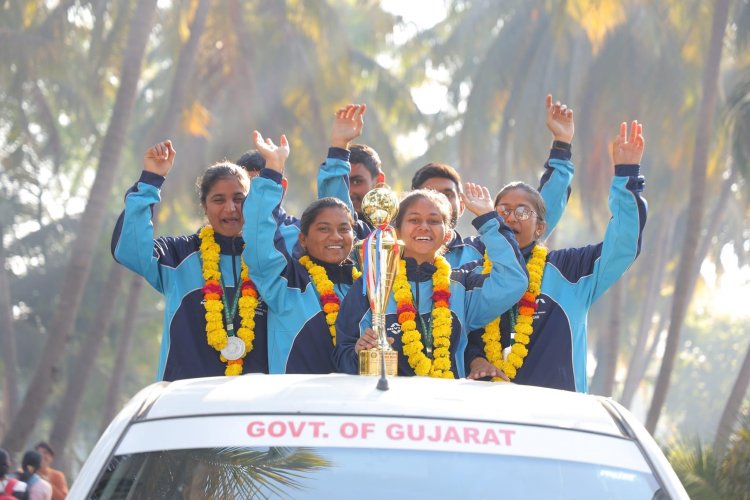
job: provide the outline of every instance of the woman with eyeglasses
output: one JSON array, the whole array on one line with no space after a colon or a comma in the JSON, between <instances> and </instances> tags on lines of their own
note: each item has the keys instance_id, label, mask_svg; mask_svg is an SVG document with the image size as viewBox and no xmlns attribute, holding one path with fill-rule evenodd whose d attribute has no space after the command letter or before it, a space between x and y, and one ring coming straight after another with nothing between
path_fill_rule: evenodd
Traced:
<instances>
[{"instance_id":1,"label":"woman with eyeglasses","mask_svg":"<svg viewBox=\"0 0 750 500\"><path fill-rule=\"evenodd\" d=\"M647 203L641 196L645 180L639 175L644 143L641 124L633 120L629 134L626 122L621 123L619 134L612 144L614 171L609 198L611 217L602 243L578 248L549 250L538 242L546 227L544 203L538 191L523 182L508 183L495 198L495 208L514 232L527 264L530 286L518 304L481 329L470 332L465 364L471 368L468 378L478 379L492 376L494 380L506 377L515 383L548 387L587 393L586 361L587 353L587 314L592 304L623 275L639 254L642 232L646 221ZM491 265L485 261L484 272L490 271Z\"/></svg>"}]
</instances>

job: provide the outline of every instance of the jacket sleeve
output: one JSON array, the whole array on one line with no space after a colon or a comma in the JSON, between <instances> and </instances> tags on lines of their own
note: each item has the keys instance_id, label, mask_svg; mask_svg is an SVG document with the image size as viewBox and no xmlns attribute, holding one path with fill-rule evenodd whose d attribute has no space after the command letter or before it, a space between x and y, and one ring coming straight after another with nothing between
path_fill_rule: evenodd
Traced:
<instances>
[{"instance_id":1,"label":"jacket sleeve","mask_svg":"<svg viewBox=\"0 0 750 500\"><path fill-rule=\"evenodd\" d=\"M571 152L559 149L551 149L549 158L545 164L545 171L540 179L539 191L544 201L546 209L546 228L543 238L547 238L554 231L564 212L571 193L571 187L574 171L574 166L571 160Z\"/></svg>"},{"instance_id":2,"label":"jacket sleeve","mask_svg":"<svg viewBox=\"0 0 750 500\"><path fill-rule=\"evenodd\" d=\"M321 164L317 178L318 198L332 197L337 198L345 203L349 208L352 213L355 213L349 192L349 177L351 170L349 159L350 152L345 149L331 147L329 149L327 159Z\"/></svg>"},{"instance_id":3,"label":"jacket sleeve","mask_svg":"<svg viewBox=\"0 0 750 500\"><path fill-rule=\"evenodd\" d=\"M492 271L487 275L482 275L476 272L469 273L467 277L469 284L466 296L466 327L468 331L483 327L498 316L498 314L509 309L519 300L528 287L528 275L524 260L512 231L494 211L475 218L473 223L486 247L487 254L492 263Z\"/></svg>"},{"instance_id":4,"label":"jacket sleeve","mask_svg":"<svg viewBox=\"0 0 750 500\"><path fill-rule=\"evenodd\" d=\"M281 310L285 304L287 288L287 280L283 278L293 267L290 256L286 249L283 239L278 236L279 223L277 215L282 196L281 174L265 167L259 176L252 180L249 194L243 205L243 238L246 243L243 254L251 278L258 288L260 295L270 308Z\"/></svg>"},{"instance_id":5,"label":"jacket sleeve","mask_svg":"<svg viewBox=\"0 0 750 500\"><path fill-rule=\"evenodd\" d=\"M595 278L589 291L591 304L597 300L632 264L640 253L642 236L647 217L647 202L641 196L645 182L643 177L639 175L639 165L616 165L609 196L609 206L612 216L608 224L601 247L601 255L595 262L593 272Z\"/></svg>"},{"instance_id":6,"label":"jacket sleeve","mask_svg":"<svg viewBox=\"0 0 750 500\"><path fill-rule=\"evenodd\" d=\"M334 366L339 373L358 374L359 364L358 355L355 350L355 344L366 328L371 327L371 313L367 296L362 292L363 278L356 280L342 302L336 322L336 345L332 354Z\"/></svg>"},{"instance_id":7,"label":"jacket sleeve","mask_svg":"<svg viewBox=\"0 0 750 500\"><path fill-rule=\"evenodd\" d=\"M300 222L297 218L286 213L280 203L274 212L274 218L276 219L278 226L278 231L275 237L278 239L283 239L283 243L286 250L289 254L292 254L294 248L298 241L298 237L300 230Z\"/></svg>"},{"instance_id":8,"label":"jacket sleeve","mask_svg":"<svg viewBox=\"0 0 750 500\"><path fill-rule=\"evenodd\" d=\"M163 285L159 269L159 259L168 253L167 243L165 239L154 240L154 228L152 220L154 205L160 202L160 188L166 178L150 172L143 171L138 182L127 191L125 198L125 208L119 217L112 234L111 245L112 255L116 261L130 270L142 276L157 290L163 293Z\"/></svg>"}]
</instances>

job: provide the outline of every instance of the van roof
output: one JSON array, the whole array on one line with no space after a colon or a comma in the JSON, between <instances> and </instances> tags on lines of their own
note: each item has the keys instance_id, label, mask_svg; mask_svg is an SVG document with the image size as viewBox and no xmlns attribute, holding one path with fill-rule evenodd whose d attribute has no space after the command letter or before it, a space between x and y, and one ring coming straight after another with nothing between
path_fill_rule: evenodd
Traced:
<instances>
[{"instance_id":1,"label":"van roof","mask_svg":"<svg viewBox=\"0 0 750 500\"><path fill-rule=\"evenodd\" d=\"M605 398L570 392L508 383L491 383L468 380L448 380L423 377L389 377L389 391L376 389L377 378L337 374L323 375L273 375L251 374L242 376L191 379L155 384L141 392L143 399L136 417L138 421L189 416L252 414L297 414L360 415L455 419L545 426L622 436L623 432L611 406Z\"/></svg>"}]
</instances>

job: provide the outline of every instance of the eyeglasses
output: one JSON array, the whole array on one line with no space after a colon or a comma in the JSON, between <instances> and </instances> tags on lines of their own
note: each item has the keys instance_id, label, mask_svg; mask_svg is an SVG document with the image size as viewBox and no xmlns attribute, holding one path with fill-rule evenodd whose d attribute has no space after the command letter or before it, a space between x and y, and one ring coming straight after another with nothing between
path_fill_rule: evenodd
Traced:
<instances>
[{"instance_id":1,"label":"eyeglasses","mask_svg":"<svg viewBox=\"0 0 750 500\"><path fill-rule=\"evenodd\" d=\"M512 212L517 220L522 221L528 220L532 214L537 214L532 209L523 205L518 206L512 211L502 206L497 206L497 211L502 217L506 219Z\"/></svg>"}]
</instances>

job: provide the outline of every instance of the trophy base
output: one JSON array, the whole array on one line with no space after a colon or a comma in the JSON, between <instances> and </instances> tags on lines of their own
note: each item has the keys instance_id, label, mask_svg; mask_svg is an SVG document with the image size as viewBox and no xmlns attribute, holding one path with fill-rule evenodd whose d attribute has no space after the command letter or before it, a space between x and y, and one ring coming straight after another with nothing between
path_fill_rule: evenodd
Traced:
<instances>
[{"instance_id":1,"label":"trophy base","mask_svg":"<svg viewBox=\"0 0 750 500\"><path fill-rule=\"evenodd\" d=\"M381 375L381 355L384 356L386 376L396 376L398 368L398 353L394 350L382 350L378 348L363 350L359 352L359 374L377 376Z\"/></svg>"}]
</instances>

